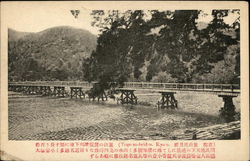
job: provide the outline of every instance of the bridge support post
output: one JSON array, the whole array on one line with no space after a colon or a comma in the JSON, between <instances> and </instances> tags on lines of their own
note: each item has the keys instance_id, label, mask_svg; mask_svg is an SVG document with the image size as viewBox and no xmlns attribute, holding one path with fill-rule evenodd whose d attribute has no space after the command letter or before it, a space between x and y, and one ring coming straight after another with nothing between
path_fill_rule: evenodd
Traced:
<instances>
[{"instance_id":1,"label":"bridge support post","mask_svg":"<svg viewBox=\"0 0 250 161\"><path fill-rule=\"evenodd\" d=\"M40 90L39 86L32 86L32 94L39 94Z\"/></svg>"},{"instance_id":2,"label":"bridge support post","mask_svg":"<svg viewBox=\"0 0 250 161\"><path fill-rule=\"evenodd\" d=\"M17 85L15 89L15 92L22 92L24 87L25 86L19 85Z\"/></svg>"},{"instance_id":3,"label":"bridge support post","mask_svg":"<svg viewBox=\"0 0 250 161\"><path fill-rule=\"evenodd\" d=\"M30 94L30 86L23 86L23 88L22 92L25 94Z\"/></svg>"},{"instance_id":4,"label":"bridge support post","mask_svg":"<svg viewBox=\"0 0 250 161\"><path fill-rule=\"evenodd\" d=\"M221 109L219 111L220 114L219 115L227 121L225 122L230 122L235 120L235 113L236 115L235 107L233 103L233 97L237 97L238 96L228 95L219 95L217 96L222 97L224 104L223 108L222 106Z\"/></svg>"},{"instance_id":5,"label":"bridge support post","mask_svg":"<svg viewBox=\"0 0 250 161\"><path fill-rule=\"evenodd\" d=\"M42 95L44 95L45 91L45 86L40 86L39 89L39 93Z\"/></svg>"},{"instance_id":6,"label":"bridge support post","mask_svg":"<svg viewBox=\"0 0 250 161\"><path fill-rule=\"evenodd\" d=\"M36 94L40 94L39 95L43 94L43 86L36 86Z\"/></svg>"},{"instance_id":7,"label":"bridge support post","mask_svg":"<svg viewBox=\"0 0 250 161\"><path fill-rule=\"evenodd\" d=\"M11 85L11 91L14 91L15 93L16 89L16 85Z\"/></svg>"},{"instance_id":8,"label":"bridge support post","mask_svg":"<svg viewBox=\"0 0 250 161\"><path fill-rule=\"evenodd\" d=\"M36 94L40 95L41 93L41 86L36 86Z\"/></svg>"},{"instance_id":9,"label":"bridge support post","mask_svg":"<svg viewBox=\"0 0 250 161\"><path fill-rule=\"evenodd\" d=\"M51 86L43 86L41 90L42 95L44 96L48 96L52 95L53 92L52 91L50 87Z\"/></svg>"},{"instance_id":10,"label":"bridge support post","mask_svg":"<svg viewBox=\"0 0 250 161\"><path fill-rule=\"evenodd\" d=\"M65 92L65 87L59 86L54 86L53 94L51 95L58 97L65 97L66 91Z\"/></svg>"},{"instance_id":11,"label":"bridge support post","mask_svg":"<svg viewBox=\"0 0 250 161\"><path fill-rule=\"evenodd\" d=\"M36 87L34 86L29 86L28 89L27 93L28 92L27 94L31 94L31 95L35 94L36 90Z\"/></svg>"},{"instance_id":12,"label":"bridge support post","mask_svg":"<svg viewBox=\"0 0 250 161\"><path fill-rule=\"evenodd\" d=\"M137 98L134 93L135 90L120 90L122 93L120 99L121 104L137 104Z\"/></svg>"},{"instance_id":13,"label":"bridge support post","mask_svg":"<svg viewBox=\"0 0 250 161\"><path fill-rule=\"evenodd\" d=\"M27 94L32 94L33 86L28 86L27 91L26 95Z\"/></svg>"},{"instance_id":14,"label":"bridge support post","mask_svg":"<svg viewBox=\"0 0 250 161\"><path fill-rule=\"evenodd\" d=\"M159 108L161 109L165 108L169 108L173 109L178 108L177 100L176 100L174 96L175 92L160 92L162 96L160 101L158 101L157 105L159 110Z\"/></svg>"},{"instance_id":15,"label":"bridge support post","mask_svg":"<svg viewBox=\"0 0 250 161\"><path fill-rule=\"evenodd\" d=\"M26 86L25 86L17 85L19 86L15 86L13 91L18 92L22 92L23 94L26 89Z\"/></svg>"},{"instance_id":16,"label":"bridge support post","mask_svg":"<svg viewBox=\"0 0 250 161\"><path fill-rule=\"evenodd\" d=\"M14 85L12 90L15 92L19 91L18 90L18 85Z\"/></svg>"},{"instance_id":17,"label":"bridge support post","mask_svg":"<svg viewBox=\"0 0 250 161\"><path fill-rule=\"evenodd\" d=\"M85 95L82 89L82 87L70 87L71 93L70 91L71 97L72 98L74 97L77 98L79 97L80 98L84 97L82 98L85 98Z\"/></svg>"},{"instance_id":18,"label":"bridge support post","mask_svg":"<svg viewBox=\"0 0 250 161\"><path fill-rule=\"evenodd\" d=\"M27 93L32 95L35 94L36 89L35 86L30 86L29 89L29 93Z\"/></svg>"}]
</instances>

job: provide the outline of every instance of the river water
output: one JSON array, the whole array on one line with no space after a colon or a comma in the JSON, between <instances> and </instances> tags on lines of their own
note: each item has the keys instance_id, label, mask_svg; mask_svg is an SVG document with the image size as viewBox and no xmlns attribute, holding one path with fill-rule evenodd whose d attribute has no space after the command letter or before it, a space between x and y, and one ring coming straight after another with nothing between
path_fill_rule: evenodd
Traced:
<instances>
[{"instance_id":1,"label":"river water","mask_svg":"<svg viewBox=\"0 0 250 161\"><path fill-rule=\"evenodd\" d=\"M213 125L222 122L218 116L218 111L221 104L220 98L208 96L204 96L176 95L177 100L183 100L179 102L180 108L173 110L159 110L153 105L148 106L138 105L134 106L128 105L117 105L115 101L101 102L92 102L87 99L83 100L66 98L58 98L44 97L32 95L28 96L13 92L9 92L9 105L8 110L9 114L8 118L9 128L9 139L12 140L134 140L152 140L171 139L174 132L183 129L188 129ZM144 94L139 97L139 100L152 100L156 101L159 96L155 94ZM213 100L211 103L207 97ZM236 99L236 104L239 104Z\"/></svg>"}]
</instances>

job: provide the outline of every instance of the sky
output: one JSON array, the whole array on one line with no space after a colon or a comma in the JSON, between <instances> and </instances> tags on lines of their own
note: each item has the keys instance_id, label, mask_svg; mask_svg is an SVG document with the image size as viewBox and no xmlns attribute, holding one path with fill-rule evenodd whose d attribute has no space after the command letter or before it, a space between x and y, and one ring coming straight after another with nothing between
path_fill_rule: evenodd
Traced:
<instances>
[{"instance_id":1,"label":"sky","mask_svg":"<svg viewBox=\"0 0 250 161\"><path fill-rule=\"evenodd\" d=\"M51 27L60 26L71 26L88 30L89 31L94 34L98 34L98 28L92 27L91 24L91 15L90 17L91 10L81 7L63 6L55 6L41 5L37 5L34 7L26 5L22 6L13 5L9 5L9 7L5 9L8 10L4 13L8 13L8 20L7 25L8 27L18 31L31 32L38 32L46 29ZM80 12L77 19L72 14L70 10L80 10Z\"/></svg>"},{"instance_id":2,"label":"sky","mask_svg":"<svg viewBox=\"0 0 250 161\"><path fill-rule=\"evenodd\" d=\"M81 5L62 5L54 3L53 5L43 4L44 5L39 4L29 5L25 5L21 3L18 5L10 3L6 8L4 13L7 13L8 20L7 25L8 27L18 31L29 32L38 32L52 27L59 26L70 26L87 30L96 35L99 33L98 28L90 26L92 20L90 14L92 10L79 6ZM208 22L212 20L211 10L202 10L209 15L205 16L200 16L198 21ZM228 18L225 19L226 22L230 24L236 19L237 15L231 13ZM77 18L73 16L70 10L81 10Z\"/></svg>"}]
</instances>

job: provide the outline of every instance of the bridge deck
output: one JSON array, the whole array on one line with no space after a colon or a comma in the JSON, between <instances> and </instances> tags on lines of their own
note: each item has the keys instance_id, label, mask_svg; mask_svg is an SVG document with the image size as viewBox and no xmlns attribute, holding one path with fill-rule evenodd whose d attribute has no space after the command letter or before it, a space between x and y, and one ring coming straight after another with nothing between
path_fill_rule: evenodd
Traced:
<instances>
[{"instance_id":1,"label":"bridge deck","mask_svg":"<svg viewBox=\"0 0 250 161\"><path fill-rule=\"evenodd\" d=\"M125 82L125 84L123 88L116 88L119 90L129 90L144 91L165 92L171 91L178 92L198 92L215 94L228 95L239 95L240 93L240 85L238 84L203 84L181 83L159 83L139 82ZM48 86L55 87L53 86L72 87L81 87L85 89L90 89L93 85L93 84L97 82L90 83L88 82L78 82L54 81L56 82L42 81L32 82L26 81L28 82L9 82L9 85L16 86Z\"/></svg>"},{"instance_id":2,"label":"bridge deck","mask_svg":"<svg viewBox=\"0 0 250 161\"><path fill-rule=\"evenodd\" d=\"M230 90L222 90L224 91L216 90L208 90L210 89L205 90L201 90L185 89L154 89L150 88L152 89L142 88L117 88L120 90L130 90L139 91L160 92L158 93L165 92L192 92L205 93L219 95L223 95L236 96L240 95L240 91L233 91L233 92Z\"/></svg>"}]
</instances>

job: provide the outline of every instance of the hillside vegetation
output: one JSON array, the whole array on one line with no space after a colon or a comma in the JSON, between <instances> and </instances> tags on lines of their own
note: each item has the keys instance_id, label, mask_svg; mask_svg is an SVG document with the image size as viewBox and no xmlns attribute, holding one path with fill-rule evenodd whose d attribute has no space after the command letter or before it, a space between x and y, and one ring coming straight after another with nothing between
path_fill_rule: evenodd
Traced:
<instances>
[{"instance_id":1,"label":"hillside vegetation","mask_svg":"<svg viewBox=\"0 0 250 161\"><path fill-rule=\"evenodd\" d=\"M97 37L86 30L73 28L71 27L64 26L58 27L50 28L40 32L36 33L31 33L19 32L12 29L8 29L8 44L9 76L9 80L70 80L77 80L82 79L83 74L82 71L82 66L83 58L89 57L92 51L95 50Z\"/></svg>"}]
</instances>

